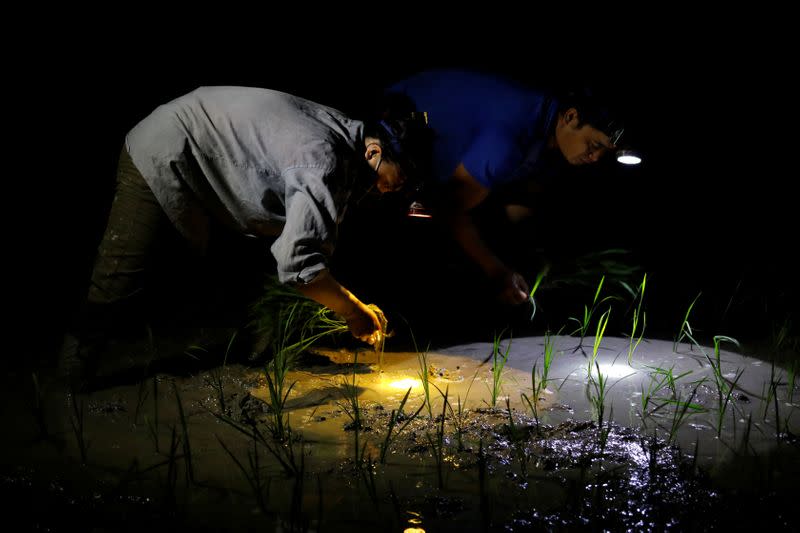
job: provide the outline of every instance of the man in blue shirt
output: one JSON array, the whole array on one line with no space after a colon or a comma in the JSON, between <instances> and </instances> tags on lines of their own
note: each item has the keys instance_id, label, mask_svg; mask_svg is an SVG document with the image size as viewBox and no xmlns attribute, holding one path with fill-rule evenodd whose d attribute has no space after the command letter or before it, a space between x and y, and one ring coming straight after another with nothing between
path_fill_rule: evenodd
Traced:
<instances>
[{"instance_id":1,"label":"man in blue shirt","mask_svg":"<svg viewBox=\"0 0 800 533\"><path fill-rule=\"evenodd\" d=\"M499 186L552 171L552 163L576 165L595 163L607 152L613 150L621 132L606 108L596 104L589 94L575 94L559 98L492 75L458 70L434 70L419 73L390 87L387 92L390 101L405 99L408 106L427 113L428 123L434 133L433 179L443 192L438 201L438 208L455 238L466 253L483 271L497 287L503 301L517 305L528 299L528 286L524 278L507 265L491 250L480 236L470 212L486 200L491 190ZM508 206L507 213L512 217L521 209Z\"/></svg>"}]
</instances>

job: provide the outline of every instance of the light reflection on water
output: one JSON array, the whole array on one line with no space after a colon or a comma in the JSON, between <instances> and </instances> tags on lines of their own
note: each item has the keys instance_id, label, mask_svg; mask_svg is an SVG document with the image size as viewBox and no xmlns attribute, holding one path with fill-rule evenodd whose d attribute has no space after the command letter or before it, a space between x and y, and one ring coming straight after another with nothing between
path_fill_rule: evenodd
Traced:
<instances>
[{"instance_id":1,"label":"light reflection on water","mask_svg":"<svg viewBox=\"0 0 800 533\"><path fill-rule=\"evenodd\" d=\"M456 449L452 411L446 414L441 487L432 451L438 424L424 413L391 442L386 465L376 462L391 413L409 387L413 387L404 415L410 415L422 401L414 358L400 371L392 368L394 354L387 356L385 383L368 369L357 377L363 400L364 431L359 432L362 467L355 464L355 432L342 430L348 418L338 394L341 375L318 372L300 376L289 398L292 428L306 440L287 443L303 453L305 475L287 478L281 470L265 466L273 457L259 447L261 467L274 487L300 486L300 501L313 502L318 489L320 513L329 520L355 520L367 529L390 516L401 516L393 525L448 531L487 517L513 531L533 527L580 527L596 523L607 529L659 529L690 526L708 511L704 525L719 511L709 511L723 499L693 463L696 458L663 441L669 429L672 406L668 404L648 420L651 429L612 427L603 446L597 426L583 415L586 370L552 371L559 380L551 385L541 415L549 421L538 425L518 402L515 388L529 390L529 373L511 373L502 394L511 400L511 412L486 407L488 367L481 367L469 397L463 435L464 450ZM154 426L154 401L135 387L97 394L86 401L90 462L99 465L116 457L116 469L134 479L152 474L156 484L165 480L168 468L177 473L186 459L169 461L163 447L170 442L169 428L175 428L175 442L183 436L170 386L146 389L149 394L159 394L159 427ZM188 408L192 459L202 476L227 474L216 483L241 482L234 490L244 499L251 489L231 458L222 452L215 435L221 434L246 469L254 442L236 434L204 408L219 411L216 391L201 377L173 378ZM746 461L731 450L740 449L749 416L742 408L764 410L752 394L752 405L737 399L738 433L723 431L723 443L714 448L700 446L706 458L730 460L729 475L739 486L772 487L751 479L775 466L771 455L751 470L740 467ZM226 384L241 396L227 404L231 416L263 422L266 417L263 400L253 400L252 376L230 365ZM454 398L465 400L476 367L453 357L457 364L431 356L437 367L456 370L468 379L437 382ZM639 407L642 383L647 385L647 373L640 372L611 389ZM714 438L716 431L705 415L693 415L680 431ZM768 422L752 416L752 440L776 441ZM270 511L282 516L293 508L289 497L276 490L271 493ZM601 363L602 374L620 370L620 380L631 370L627 365ZM442 415L443 394L431 387L435 419ZM714 390L704 386L695 400L707 404L714 399ZM161 455L153 456L153 431L160 428ZM93 492L88 503L114 502L109 495ZM142 413L136 426L125 423L141 403ZM132 467L130 459L143 450L151 454ZM416 509L411 521L401 509ZM114 449L106 443L122 441L122 449ZM561 378L570 375L575 377L559 388ZM304 513L318 512L308 504ZM700 371L696 369L689 379L696 380Z\"/></svg>"}]
</instances>

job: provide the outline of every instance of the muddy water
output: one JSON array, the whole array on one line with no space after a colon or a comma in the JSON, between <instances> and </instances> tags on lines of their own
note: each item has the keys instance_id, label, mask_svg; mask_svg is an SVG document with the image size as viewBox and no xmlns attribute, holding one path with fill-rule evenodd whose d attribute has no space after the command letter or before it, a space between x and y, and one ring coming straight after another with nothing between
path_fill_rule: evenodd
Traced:
<instances>
[{"instance_id":1,"label":"muddy water","mask_svg":"<svg viewBox=\"0 0 800 533\"><path fill-rule=\"evenodd\" d=\"M6 506L24 522L52 530L103 527L113 530L153 527L290 530L402 530L413 526L429 531L564 529L702 529L756 522L779 529L795 526L796 478L800 472L797 409L800 390L790 391L787 373L751 356L720 351L721 375L735 383L717 436L719 391L713 380L714 349L682 346L674 354L672 344L651 339L638 346L629 365L627 339L605 338L597 351L597 364L608 381L601 427L588 368L594 353L593 339L556 338L547 387L540 393L535 416L521 394L532 397L531 368L541 368L545 339L532 337L501 344L501 354L509 354L500 374L490 343L432 348L423 363L418 354L320 350L287 375L286 413L290 431L280 443L271 437L270 394L262 369L238 365L214 366L188 376L160 373L75 396L42 378L38 395L29 376L12 376L5 389L15 391L6 405L2 493ZM410 396L387 441L387 431L408 388ZM651 390L669 368L675 383ZM691 408L676 416L691 396ZM427 380L430 410L425 406ZM642 395L651 397L644 409ZM264 439L253 439L254 428Z\"/></svg>"}]
</instances>

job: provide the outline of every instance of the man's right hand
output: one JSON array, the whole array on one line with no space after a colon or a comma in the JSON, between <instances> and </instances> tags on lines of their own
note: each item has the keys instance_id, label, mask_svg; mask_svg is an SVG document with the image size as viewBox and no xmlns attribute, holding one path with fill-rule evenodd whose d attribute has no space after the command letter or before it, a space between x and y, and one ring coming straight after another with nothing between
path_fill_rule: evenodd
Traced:
<instances>
[{"instance_id":1,"label":"man's right hand","mask_svg":"<svg viewBox=\"0 0 800 533\"><path fill-rule=\"evenodd\" d=\"M501 301L509 304L516 305L520 304L529 300L529 288L523 277L518 273L511 270L505 270L497 279L500 291L498 296Z\"/></svg>"},{"instance_id":2,"label":"man's right hand","mask_svg":"<svg viewBox=\"0 0 800 533\"><path fill-rule=\"evenodd\" d=\"M344 317L346 321L351 334L356 338L371 345L375 344L379 337L383 333L381 322L376 312L368 306L360 302L358 302L353 311L349 315Z\"/></svg>"},{"instance_id":3,"label":"man's right hand","mask_svg":"<svg viewBox=\"0 0 800 533\"><path fill-rule=\"evenodd\" d=\"M385 320L381 311L376 306L368 306L363 303L348 290L337 282L327 269L320 272L311 283L297 285L297 289L304 295L327 307L345 319L351 333L354 337L372 345L382 338L383 331L381 319Z\"/></svg>"}]
</instances>

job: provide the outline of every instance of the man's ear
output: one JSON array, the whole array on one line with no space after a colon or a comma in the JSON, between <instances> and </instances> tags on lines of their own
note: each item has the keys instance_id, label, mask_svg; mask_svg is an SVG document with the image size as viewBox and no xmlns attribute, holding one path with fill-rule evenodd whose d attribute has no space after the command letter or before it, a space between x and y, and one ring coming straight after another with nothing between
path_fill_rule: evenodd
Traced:
<instances>
[{"instance_id":1,"label":"man's ear","mask_svg":"<svg viewBox=\"0 0 800 533\"><path fill-rule=\"evenodd\" d=\"M366 150L364 156L366 161L371 161L374 157L378 156L382 156L382 149L381 145L377 142L368 142L366 146Z\"/></svg>"},{"instance_id":2,"label":"man's ear","mask_svg":"<svg viewBox=\"0 0 800 533\"><path fill-rule=\"evenodd\" d=\"M576 126L579 122L579 115L577 109L573 107L566 109L563 115L563 119L565 124L571 124L574 122Z\"/></svg>"}]
</instances>

